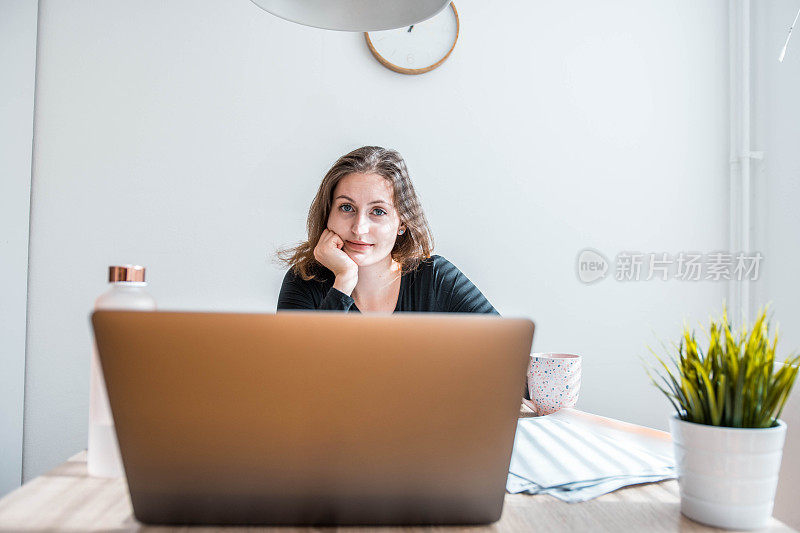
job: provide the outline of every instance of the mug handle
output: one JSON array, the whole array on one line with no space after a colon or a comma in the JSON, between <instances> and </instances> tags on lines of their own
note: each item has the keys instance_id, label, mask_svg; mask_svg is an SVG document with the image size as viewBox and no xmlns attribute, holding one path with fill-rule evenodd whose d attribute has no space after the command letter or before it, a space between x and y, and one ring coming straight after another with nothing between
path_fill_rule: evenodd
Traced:
<instances>
[{"instance_id":1,"label":"mug handle","mask_svg":"<svg viewBox=\"0 0 800 533\"><path fill-rule=\"evenodd\" d=\"M522 403L527 407L533 411L533 416L539 416L537 413L536 408L532 401L522 398Z\"/></svg>"}]
</instances>

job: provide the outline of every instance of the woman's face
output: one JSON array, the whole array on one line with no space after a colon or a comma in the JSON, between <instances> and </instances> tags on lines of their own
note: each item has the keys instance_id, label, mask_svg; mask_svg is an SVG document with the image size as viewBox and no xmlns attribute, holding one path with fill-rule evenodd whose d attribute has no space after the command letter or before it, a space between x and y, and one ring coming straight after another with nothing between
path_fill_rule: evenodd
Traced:
<instances>
[{"instance_id":1,"label":"woman's face","mask_svg":"<svg viewBox=\"0 0 800 533\"><path fill-rule=\"evenodd\" d=\"M328 229L339 235L345 242L343 249L354 262L361 267L381 262L391 254L400 230L404 230L405 226L400 224L399 216L394 207L393 200L393 189L389 180L377 174L361 174L353 173L346 176L339 181L334 189L332 205L327 224ZM359 247L357 243L367 243Z\"/></svg>"}]
</instances>

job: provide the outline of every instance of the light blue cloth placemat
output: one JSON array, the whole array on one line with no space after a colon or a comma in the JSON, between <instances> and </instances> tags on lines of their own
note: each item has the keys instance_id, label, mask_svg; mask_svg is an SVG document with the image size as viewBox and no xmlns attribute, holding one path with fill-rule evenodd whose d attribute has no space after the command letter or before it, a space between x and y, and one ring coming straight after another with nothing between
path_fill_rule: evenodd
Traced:
<instances>
[{"instance_id":1,"label":"light blue cloth placemat","mask_svg":"<svg viewBox=\"0 0 800 533\"><path fill-rule=\"evenodd\" d=\"M650 451L643 447L629 442L618 442L607 436L601 435L579 425L549 417L520 419L518 424L506 490L511 493L549 494L567 502L585 501L625 486L676 478L674 463L671 457Z\"/></svg>"}]
</instances>

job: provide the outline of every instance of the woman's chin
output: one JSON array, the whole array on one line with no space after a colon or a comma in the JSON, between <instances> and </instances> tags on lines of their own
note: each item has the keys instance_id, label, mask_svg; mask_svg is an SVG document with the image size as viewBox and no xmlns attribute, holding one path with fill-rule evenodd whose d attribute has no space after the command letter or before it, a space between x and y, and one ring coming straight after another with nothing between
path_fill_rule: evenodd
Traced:
<instances>
[{"instance_id":1,"label":"woman's chin","mask_svg":"<svg viewBox=\"0 0 800 533\"><path fill-rule=\"evenodd\" d=\"M363 253L348 251L346 251L347 254L351 259L354 262L359 266L367 266L373 264L377 262L375 259L374 254L368 253Z\"/></svg>"},{"instance_id":2,"label":"woman's chin","mask_svg":"<svg viewBox=\"0 0 800 533\"><path fill-rule=\"evenodd\" d=\"M345 250L345 252L348 256L352 260L357 264L360 266L364 262L365 258L365 254L362 253L352 252L348 250Z\"/></svg>"}]
</instances>

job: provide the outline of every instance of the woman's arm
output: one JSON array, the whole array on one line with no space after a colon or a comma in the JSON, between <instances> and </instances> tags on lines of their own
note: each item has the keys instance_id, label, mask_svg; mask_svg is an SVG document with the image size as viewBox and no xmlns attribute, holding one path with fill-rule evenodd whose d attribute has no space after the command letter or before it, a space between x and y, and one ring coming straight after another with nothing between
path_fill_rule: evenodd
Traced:
<instances>
[{"instance_id":1,"label":"woman's arm","mask_svg":"<svg viewBox=\"0 0 800 533\"><path fill-rule=\"evenodd\" d=\"M477 287L453 264L440 256L438 257L435 280L438 303L441 312L455 313L464 312L472 313L499 314Z\"/></svg>"},{"instance_id":2,"label":"woman's arm","mask_svg":"<svg viewBox=\"0 0 800 533\"><path fill-rule=\"evenodd\" d=\"M311 283L319 283L315 281L305 281L290 269L285 275L280 292L277 306L277 310L324 310L347 311L351 308L354 302L354 298L331 286L317 307Z\"/></svg>"}]
</instances>

